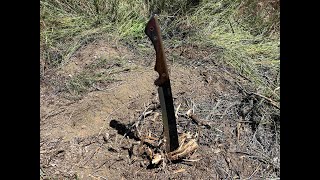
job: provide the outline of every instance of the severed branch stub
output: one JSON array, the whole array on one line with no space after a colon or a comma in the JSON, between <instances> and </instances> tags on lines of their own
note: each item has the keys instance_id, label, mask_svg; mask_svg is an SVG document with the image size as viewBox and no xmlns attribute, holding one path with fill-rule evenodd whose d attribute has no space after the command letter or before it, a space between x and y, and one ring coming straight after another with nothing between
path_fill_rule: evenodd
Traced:
<instances>
[{"instance_id":1,"label":"severed branch stub","mask_svg":"<svg viewBox=\"0 0 320 180\"><path fill-rule=\"evenodd\" d=\"M188 134L182 134L179 138L180 147L176 150L168 153L168 159L172 161L179 160L181 160L185 158L190 154L194 152L198 147L198 145L196 141L197 140L189 137L188 139Z\"/></svg>"},{"instance_id":2,"label":"severed branch stub","mask_svg":"<svg viewBox=\"0 0 320 180\"><path fill-rule=\"evenodd\" d=\"M164 152L160 151L162 143L161 143L157 145L156 141L160 139L158 139L150 136L145 136L140 143L139 150L139 154L145 154L150 163L150 165L158 165L163 162L164 163L167 161L165 160L174 161L182 160L187 161L199 161L197 160L191 160L189 159L190 155L194 153L198 148L199 146L197 143L195 138L189 133L182 133L179 137L179 142L180 146L175 150L167 153L162 153Z\"/></svg>"}]
</instances>

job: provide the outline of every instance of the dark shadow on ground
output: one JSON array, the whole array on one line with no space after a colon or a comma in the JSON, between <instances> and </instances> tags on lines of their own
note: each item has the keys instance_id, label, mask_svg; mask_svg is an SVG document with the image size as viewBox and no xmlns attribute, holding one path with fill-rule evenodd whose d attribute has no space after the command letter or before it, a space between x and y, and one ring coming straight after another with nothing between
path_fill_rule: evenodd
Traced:
<instances>
[{"instance_id":1,"label":"dark shadow on ground","mask_svg":"<svg viewBox=\"0 0 320 180\"><path fill-rule=\"evenodd\" d=\"M131 125L127 125L120 122L116 120L111 120L109 126L115 129L116 129L118 134L123 135L130 138L131 139L133 139L137 141L140 141L140 139L132 130L130 126Z\"/></svg>"}]
</instances>

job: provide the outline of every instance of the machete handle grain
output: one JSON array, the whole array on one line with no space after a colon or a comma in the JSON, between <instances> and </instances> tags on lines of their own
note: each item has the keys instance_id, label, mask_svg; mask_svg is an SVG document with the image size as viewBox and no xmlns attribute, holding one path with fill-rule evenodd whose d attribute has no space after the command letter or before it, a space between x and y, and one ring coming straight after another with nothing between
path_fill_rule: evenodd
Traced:
<instances>
[{"instance_id":1,"label":"machete handle grain","mask_svg":"<svg viewBox=\"0 0 320 180\"><path fill-rule=\"evenodd\" d=\"M146 26L145 31L146 34L149 38L154 46L154 48L156 52L156 61L155 68L154 68L159 74L159 78L155 81L155 85L160 86L162 86L165 82L169 80L169 76L163 47L162 42L161 33L157 18L157 15L153 15L148 22Z\"/></svg>"}]
</instances>

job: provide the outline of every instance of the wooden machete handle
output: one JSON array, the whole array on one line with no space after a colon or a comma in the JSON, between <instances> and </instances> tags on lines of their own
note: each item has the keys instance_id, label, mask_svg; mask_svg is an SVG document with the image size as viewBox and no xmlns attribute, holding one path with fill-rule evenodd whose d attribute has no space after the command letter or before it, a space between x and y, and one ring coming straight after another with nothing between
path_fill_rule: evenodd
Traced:
<instances>
[{"instance_id":1,"label":"wooden machete handle","mask_svg":"<svg viewBox=\"0 0 320 180\"><path fill-rule=\"evenodd\" d=\"M162 42L161 33L157 18L157 15L153 15L148 22L146 26L145 31L146 35L148 36L154 46L156 53L156 61L155 68L154 68L159 74L159 78L155 81L155 85L160 86L162 86L165 82L169 80L169 76L163 47Z\"/></svg>"}]
</instances>

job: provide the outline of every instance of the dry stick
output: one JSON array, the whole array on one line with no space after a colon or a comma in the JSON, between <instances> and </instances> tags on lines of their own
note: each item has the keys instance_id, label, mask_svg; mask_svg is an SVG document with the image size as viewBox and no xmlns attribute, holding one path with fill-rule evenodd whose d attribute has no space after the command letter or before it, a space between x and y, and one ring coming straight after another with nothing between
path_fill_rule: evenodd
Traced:
<instances>
[{"instance_id":1,"label":"dry stick","mask_svg":"<svg viewBox=\"0 0 320 180\"><path fill-rule=\"evenodd\" d=\"M257 93L251 92L246 91L237 81L236 83L245 94L250 95L254 95L267 100L270 104L274 106L278 109L280 110L280 108L276 103L275 101L265 96L261 95Z\"/></svg>"},{"instance_id":2,"label":"dry stick","mask_svg":"<svg viewBox=\"0 0 320 180\"><path fill-rule=\"evenodd\" d=\"M202 126L206 126L207 128L210 127L209 123L202 120L201 120L191 112L191 110L192 109L188 110L186 114L188 114L186 115L194 121L192 122L194 122L198 125Z\"/></svg>"},{"instance_id":3,"label":"dry stick","mask_svg":"<svg viewBox=\"0 0 320 180\"><path fill-rule=\"evenodd\" d=\"M138 120L132 125L136 126L136 129L138 127L141 121L145 119L146 116L150 115L153 111L154 110L146 111L147 109L139 116Z\"/></svg>"},{"instance_id":4,"label":"dry stick","mask_svg":"<svg viewBox=\"0 0 320 180\"><path fill-rule=\"evenodd\" d=\"M263 153L262 153L259 151L255 149L252 150L256 151L258 153L260 153L258 154L262 157L257 156L253 156L251 157L256 158L262 162L268 163L272 165L274 167L278 169L280 169L280 167L272 162L272 161L268 156ZM262 151L265 152L265 150Z\"/></svg>"},{"instance_id":5,"label":"dry stick","mask_svg":"<svg viewBox=\"0 0 320 180\"><path fill-rule=\"evenodd\" d=\"M148 105L145 109L139 116L136 122L130 126L132 127L128 128L131 130L133 126L134 128L134 125L137 129L141 121L145 119L145 117L152 113L153 111L154 110L147 111L150 107L152 105ZM127 131L124 136L128 133ZM140 135L140 134L138 131L139 135Z\"/></svg>"},{"instance_id":6,"label":"dry stick","mask_svg":"<svg viewBox=\"0 0 320 180\"><path fill-rule=\"evenodd\" d=\"M190 162L195 162L200 160L202 159L183 159L183 161Z\"/></svg>"},{"instance_id":7,"label":"dry stick","mask_svg":"<svg viewBox=\"0 0 320 180\"><path fill-rule=\"evenodd\" d=\"M247 178L245 178L245 180L248 179L248 180L251 179L251 178L259 169L262 164L263 163L260 163L253 173Z\"/></svg>"},{"instance_id":8,"label":"dry stick","mask_svg":"<svg viewBox=\"0 0 320 180\"><path fill-rule=\"evenodd\" d=\"M274 93L281 88L279 87L275 88L273 91Z\"/></svg>"},{"instance_id":9,"label":"dry stick","mask_svg":"<svg viewBox=\"0 0 320 180\"><path fill-rule=\"evenodd\" d=\"M252 121L238 120L233 120L239 123L252 123Z\"/></svg>"},{"instance_id":10,"label":"dry stick","mask_svg":"<svg viewBox=\"0 0 320 180\"><path fill-rule=\"evenodd\" d=\"M56 109L47 114L43 119L43 121L52 116L58 115L59 114L65 111L67 109L64 108L60 110L61 111L56 112Z\"/></svg>"},{"instance_id":11,"label":"dry stick","mask_svg":"<svg viewBox=\"0 0 320 180\"><path fill-rule=\"evenodd\" d=\"M236 103L233 103L226 108L224 112L221 116L220 119L222 119L226 114L229 109L233 106L239 104L239 102L234 102Z\"/></svg>"},{"instance_id":12,"label":"dry stick","mask_svg":"<svg viewBox=\"0 0 320 180\"><path fill-rule=\"evenodd\" d=\"M223 179L218 177L220 177L220 169L218 173L217 168L215 165L213 169L215 170L216 175L216 179Z\"/></svg>"},{"instance_id":13,"label":"dry stick","mask_svg":"<svg viewBox=\"0 0 320 180\"><path fill-rule=\"evenodd\" d=\"M234 30L230 20L229 18L227 19L231 28L233 34L234 34Z\"/></svg>"},{"instance_id":14,"label":"dry stick","mask_svg":"<svg viewBox=\"0 0 320 180\"><path fill-rule=\"evenodd\" d=\"M46 177L45 172L41 166L40 169L40 174L41 178L44 178L45 175Z\"/></svg>"},{"instance_id":15,"label":"dry stick","mask_svg":"<svg viewBox=\"0 0 320 180\"><path fill-rule=\"evenodd\" d=\"M195 111L196 106L194 102L192 100L192 113L196 112Z\"/></svg>"},{"instance_id":16,"label":"dry stick","mask_svg":"<svg viewBox=\"0 0 320 180\"><path fill-rule=\"evenodd\" d=\"M266 158L261 157L257 156L247 156L250 158L254 158L260 161L260 162L264 162L263 163L272 165L274 168L279 169L281 168L279 167Z\"/></svg>"},{"instance_id":17,"label":"dry stick","mask_svg":"<svg viewBox=\"0 0 320 180\"><path fill-rule=\"evenodd\" d=\"M258 96L258 97L266 99L270 104L274 106L278 109L280 110L280 108L276 103L276 102L269 98L259 94L255 93L250 93L257 96Z\"/></svg>"},{"instance_id":18,"label":"dry stick","mask_svg":"<svg viewBox=\"0 0 320 180\"><path fill-rule=\"evenodd\" d=\"M182 103L180 103L177 108L175 114L176 119L178 119L178 114L181 104Z\"/></svg>"},{"instance_id":19,"label":"dry stick","mask_svg":"<svg viewBox=\"0 0 320 180\"><path fill-rule=\"evenodd\" d=\"M207 128L211 127L210 123L203 121L199 121L199 120L196 116L189 117L187 114L180 114L179 112L179 116L180 115L187 118L191 118L191 120L198 125L207 127ZM223 131L219 130L221 129L215 128L213 129L221 133L223 133ZM196 117L196 119L192 119L192 118L193 117L193 118ZM190 112L191 114L191 109L189 110ZM217 113L216 115L218 115Z\"/></svg>"},{"instance_id":20,"label":"dry stick","mask_svg":"<svg viewBox=\"0 0 320 180\"><path fill-rule=\"evenodd\" d=\"M225 170L220 166L219 165L220 169L220 170L224 171L228 176L225 178L227 179L232 176Z\"/></svg>"},{"instance_id":21,"label":"dry stick","mask_svg":"<svg viewBox=\"0 0 320 180\"><path fill-rule=\"evenodd\" d=\"M211 116L215 111L219 105L221 101L220 99L219 99L214 107L211 111L209 115L206 117L206 121L207 119L208 121Z\"/></svg>"},{"instance_id":22,"label":"dry stick","mask_svg":"<svg viewBox=\"0 0 320 180\"><path fill-rule=\"evenodd\" d=\"M144 118L145 120L145 117L152 113L154 108L156 107L151 108L153 107L150 106L153 106L149 104L141 114L138 118L138 119L135 123L131 125L127 132L124 134L119 143L120 144L122 144L123 139L124 139L129 132L133 127L136 127L137 131L139 135L140 140L141 139L141 135L139 131L138 132L138 127L140 123ZM152 110L148 111L147 111L150 107Z\"/></svg>"},{"instance_id":23,"label":"dry stick","mask_svg":"<svg viewBox=\"0 0 320 180\"><path fill-rule=\"evenodd\" d=\"M95 154L99 151L103 144L102 142L100 145L91 155L83 165L80 166L82 166L86 165L89 161L90 160L93 158ZM80 162L79 163L80 165Z\"/></svg>"},{"instance_id":24,"label":"dry stick","mask_svg":"<svg viewBox=\"0 0 320 180\"><path fill-rule=\"evenodd\" d=\"M71 117L72 117L74 112L75 112L75 108L71 113L69 117L68 122L70 121Z\"/></svg>"},{"instance_id":25,"label":"dry stick","mask_svg":"<svg viewBox=\"0 0 320 180\"><path fill-rule=\"evenodd\" d=\"M152 110L146 112L147 108L139 117L137 121L132 125L131 126L128 130L123 136L120 141L119 144L123 144L122 143L123 140L133 127L136 127L138 133L140 137L139 137L141 140L141 135L139 131L138 132L138 127L140 123L145 117L153 112Z\"/></svg>"},{"instance_id":26,"label":"dry stick","mask_svg":"<svg viewBox=\"0 0 320 180\"><path fill-rule=\"evenodd\" d=\"M272 92L275 96L276 94L276 97L279 97L279 95L275 92L281 88L279 87L275 88Z\"/></svg>"},{"instance_id":27,"label":"dry stick","mask_svg":"<svg viewBox=\"0 0 320 180\"><path fill-rule=\"evenodd\" d=\"M239 143L240 137L241 124L239 121L237 124L237 140Z\"/></svg>"},{"instance_id":28,"label":"dry stick","mask_svg":"<svg viewBox=\"0 0 320 180\"><path fill-rule=\"evenodd\" d=\"M182 169L175 170L174 169L173 174L184 172L187 171L185 169L181 168Z\"/></svg>"},{"instance_id":29,"label":"dry stick","mask_svg":"<svg viewBox=\"0 0 320 180\"><path fill-rule=\"evenodd\" d=\"M99 180L101 179L93 175L89 174L88 176L89 176L95 179Z\"/></svg>"},{"instance_id":30,"label":"dry stick","mask_svg":"<svg viewBox=\"0 0 320 180\"><path fill-rule=\"evenodd\" d=\"M250 158L254 158L263 163L272 165L274 167L278 169L280 169L280 167L279 167L273 163L269 160L268 159L268 158L256 156L254 155L249 154L251 153L239 151L233 151L235 152L230 151L230 153L237 153L245 155Z\"/></svg>"},{"instance_id":31,"label":"dry stick","mask_svg":"<svg viewBox=\"0 0 320 180\"><path fill-rule=\"evenodd\" d=\"M95 169L99 169L108 162L110 161L108 160L110 159L106 160ZM97 171L96 170L96 172L97 172Z\"/></svg>"},{"instance_id":32,"label":"dry stick","mask_svg":"<svg viewBox=\"0 0 320 180\"><path fill-rule=\"evenodd\" d=\"M257 130L256 130L253 135L252 137L252 141L256 142L260 147L263 151L265 151L262 144L258 141L256 136L257 132ZM257 129L259 128L260 124L259 122Z\"/></svg>"}]
</instances>

